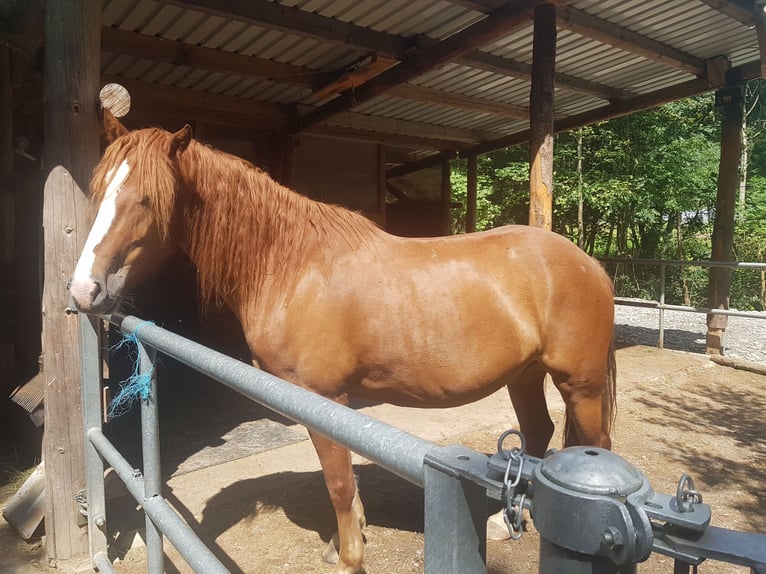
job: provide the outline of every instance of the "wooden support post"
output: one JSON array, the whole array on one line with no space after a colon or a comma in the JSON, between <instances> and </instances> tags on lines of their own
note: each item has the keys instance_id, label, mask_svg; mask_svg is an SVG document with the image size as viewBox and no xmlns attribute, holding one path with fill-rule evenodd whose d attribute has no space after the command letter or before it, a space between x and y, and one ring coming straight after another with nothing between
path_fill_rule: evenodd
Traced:
<instances>
[{"instance_id":1,"label":"wooden support post","mask_svg":"<svg viewBox=\"0 0 766 574\"><path fill-rule=\"evenodd\" d=\"M733 254L733 243L737 194L739 185L739 163L742 145L741 132L744 115L744 98L742 85L725 88L726 101L722 106L721 135L721 148L717 186L716 210L712 238L711 261L731 261ZM711 268L709 272L708 302L709 308L729 309L731 268ZM706 352L710 354L723 354L723 337L727 324L728 316L708 314L707 322Z\"/></svg>"},{"instance_id":2,"label":"wooden support post","mask_svg":"<svg viewBox=\"0 0 766 574\"><path fill-rule=\"evenodd\" d=\"M15 213L12 181L14 164L13 139L13 110L11 76L11 56L9 47L0 45L0 308L1 312L0 317L0 391L6 399L17 383L15 372L15 349L14 338L15 332L13 304L16 299L14 291L15 227ZM0 417L7 408L9 402L4 400L0 409Z\"/></svg>"},{"instance_id":3,"label":"wooden support post","mask_svg":"<svg viewBox=\"0 0 766 574\"><path fill-rule=\"evenodd\" d=\"M69 301L68 283L89 230L91 219L89 202L84 192L99 152L98 99L100 76L100 3L92 0L48 0L46 4L44 85L45 99L45 180L43 214L44 246L43 332L42 336L43 364L46 387L43 449L46 485L46 550L50 562L60 566L68 563L73 567L87 559L88 539L85 519L75 498L85 487L85 472L78 316L67 312Z\"/></svg>"},{"instance_id":4,"label":"wooden support post","mask_svg":"<svg viewBox=\"0 0 766 574\"><path fill-rule=\"evenodd\" d=\"M378 144L378 159L377 163L378 167L377 211L375 220L381 228L386 229L386 195L387 191L386 162L386 148L384 144Z\"/></svg>"},{"instance_id":5,"label":"wooden support post","mask_svg":"<svg viewBox=\"0 0 766 574\"><path fill-rule=\"evenodd\" d=\"M554 81L556 50L556 5L547 3L536 6L534 14L533 57L530 99L530 202L529 225L550 230L552 226L553 168Z\"/></svg>"},{"instance_id":6,"label":"wooden support post","mask_svg":"<svg viewBox=\"0 0 766 574\"><path fill-rule=\"evenodd\" d=\"M466 233L476 232L477 216L477 190L478 188L477 155L470 155L467 161L467 188L466 211L466 216L465 229Z\"/></svg>"},{"instance_id":7,"label":"wooden support post","mask_svg":"<svg viewBox=\"0 0 766 574\"><path fill-rule=\"evenodd\" d=\"M449 159L445 159L442 163L441 186L441 219L442 235L451 235L451 169Z\"/></svg>"}]
</instances>

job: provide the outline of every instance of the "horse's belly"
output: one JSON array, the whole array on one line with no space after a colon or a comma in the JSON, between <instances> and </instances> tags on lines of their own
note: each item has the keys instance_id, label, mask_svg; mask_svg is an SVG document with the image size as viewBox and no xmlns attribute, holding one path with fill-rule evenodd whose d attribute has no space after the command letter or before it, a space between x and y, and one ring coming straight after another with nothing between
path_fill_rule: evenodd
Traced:
<instances>
[{"instance_id":1,"label":"horse's belly","mask_svg":"<svg viewBox=\"0 0 766 574\"><path fill-rule=\"evenodd\" d=\"M485 353L475 354L471 357L457 351L436 350L431 352L406 355L396 364L382 370L379 366L372 367L363 378L350 389L350 395L404 406L427 407L445 407L461 405L478 400L492 393L523 375L527 367L535 359L529 354L518 356L511 349L505 348L505 354L493 357Z\"/></svg>"}]
</instances>

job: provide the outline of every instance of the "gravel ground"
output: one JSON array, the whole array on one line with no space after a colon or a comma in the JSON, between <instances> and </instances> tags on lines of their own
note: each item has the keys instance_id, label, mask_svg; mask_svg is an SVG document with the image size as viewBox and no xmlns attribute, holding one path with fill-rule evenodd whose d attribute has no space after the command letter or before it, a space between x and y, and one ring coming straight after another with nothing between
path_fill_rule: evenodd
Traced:
<instances>
[{"instance_id":1,"label":"gravel ground","mask_svg":"<svg viewBox=\"0 0 766 574\"><path fill-rule=\"evenodd\" d=\"M724 335L724 354L727 356L766 364L766 313L761 313L762 319L732 317L728 317L728 326ZM705 353L706 323L706 316L698 313L671 311L665 311L664 326L664 348L699 353ZM659 310L648 309L617 304L615 313L616 337L618 344L638 344L657 346L659 331Z\"/></svg>"}]
</instances>

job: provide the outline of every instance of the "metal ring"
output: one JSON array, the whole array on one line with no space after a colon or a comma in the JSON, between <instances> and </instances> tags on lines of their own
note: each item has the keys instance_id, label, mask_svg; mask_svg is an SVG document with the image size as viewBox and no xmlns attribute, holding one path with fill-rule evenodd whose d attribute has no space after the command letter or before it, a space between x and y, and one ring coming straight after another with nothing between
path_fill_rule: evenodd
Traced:
<instances>
[{"instance_id":1,"label":"metal ring","mask_svg":"<svg viewBox=\"0 0 766 574\"><path fill-rule=\"evenodd\" d=\"M677 487L676 502L679 512L689 512L693 511L693 504L702 502L702 494L695 489L694 481L691 476L684 473L680 479Z\"/></svg>"},{"instance_id":2,"label":"metal ring","mask_svg":"<svg viewBox=\"0 0 766 574\"><path fill-rule=\"evenodd\" d=\"M505 460L507 460L511 457L513 452L522 454L526 452L526 441L524 435L519 431L515 429L509 429L501 434L497 443L497 452L502 455ZM505 451L503 448L503 444L506 438L511 435L513 435L518 437L520 441L520 446L515 448L510 451Z\"/></svg>"}]
</instances>

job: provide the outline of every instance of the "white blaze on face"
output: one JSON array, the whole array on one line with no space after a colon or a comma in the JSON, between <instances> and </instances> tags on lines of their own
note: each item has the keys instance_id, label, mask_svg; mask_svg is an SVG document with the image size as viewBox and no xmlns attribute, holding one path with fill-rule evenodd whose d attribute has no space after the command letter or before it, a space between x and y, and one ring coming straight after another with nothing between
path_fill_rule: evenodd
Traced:
<instances>
[{"instance_id":1,"label":"white blaze on face","mask_svg":"<svg viewBox=\"0 0 766 574\"><path fill-rule=\"evenodd\" d=\"M83 286L92 282L91 277L93 265L95 261L95 249L102 241L109 229L115 216L117 199L119 192L129 173L129 164L124 160L114 174L107 188L95 220L75 269L72 286L73 295L78 296L74 292L76 286Z\"/></svg>"}]
</instances>

